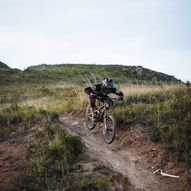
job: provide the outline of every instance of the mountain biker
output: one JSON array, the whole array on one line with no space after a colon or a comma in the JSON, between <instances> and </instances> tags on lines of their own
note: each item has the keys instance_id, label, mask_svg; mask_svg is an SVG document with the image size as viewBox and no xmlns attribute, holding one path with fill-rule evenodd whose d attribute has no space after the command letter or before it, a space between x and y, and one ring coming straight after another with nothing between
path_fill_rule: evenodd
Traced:
<instances>
[{"instance_id":1,"label":"mountain biker","mask_svg":"<svg viewBox=\"0 0 191 191\"><path fill-rule=\"evenodd\" d=\"M92 121L94 121L94 113L96 105L95 106L96 100L96 99L101 101L102 102L106 101L104 100L108 100L111 98L107 95L111 93L118 95L119 96L119 100L123 100L124 98L124 94L120 91L116 89L114 85L113 80L111 77L107 77L102 80L102 83L96 84L89 87L86 87L84 90L84 92L88 94L90 99L90 104L92 117Z\"/></svg>"}]
</instances>

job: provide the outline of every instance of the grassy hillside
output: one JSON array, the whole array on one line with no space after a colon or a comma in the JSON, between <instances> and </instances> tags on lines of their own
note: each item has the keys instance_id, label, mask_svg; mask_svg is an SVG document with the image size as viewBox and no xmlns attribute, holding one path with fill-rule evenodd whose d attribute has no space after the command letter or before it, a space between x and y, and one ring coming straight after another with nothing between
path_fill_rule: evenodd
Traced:
<instances>
[{"instance_id":1,"label":"grassy hillside","mask_svg":"<svg viewBox=\"0 0 191 191\"><path fill-rule=\"evenodd\" d=\"M106 76L111 76L118 82L124 82L130 81L135 83L137 82L160 81L173 82L177 82L178 80L172 76L171 76L146 69L145 69L140 66L137 67L135 66L109 65L94 65L72 64L50 65L44 65L46 64L42 65L30 67L24 71L23 75L26 77L28 75L32 77L33 77L34 82L36 78L40 78L40 81L43 81L43 79L47 79L47 81L58 80L62 80L66 81L81 84L79 83L83 83L88 80L96 81L101 79Z\"/></svg>"},{"instance_id":2,"label":"grassy hillside","mask_svg":"<svg viewBox=\"0 0 191 191\"><path fill-rule=\"evenodd\" d=\"M17 81L20 81L21 79L21 71L17 69L13 69L11 68L7 65L1 62L0 63L0 85L5 85L9 84L14 83Z\"/></svg>"},{"instance_id":3,"label":"grassy hillside","mask_svg":"<svg viewBox=\"0 0 191 191\"><path fill-rule=\"evenodd\" d=\"M0 61L0 68L3 69L9 69L9 66L4 63Z\"/></svg>"},{"instance_id":4,"label":"grassy hillside","mask_svg":"<svg viewBox=\"0 0 191 191\"><path fill-rule=\"evenodd\" d=\"M84 94L83 89L90 80L97 81L104 76L111 76L118 82L116 87L125 93L125 100L124 105L116 106L114 110L114 114L118 122L119 127L122 126L127 132L129 127L133 127L137 124L144 126L147 132L147 138L155 143L163 145L167 152L175 154L178 161L183 161L189 165L191 162L191 133L190 129L191 117L191 93L190 89L171 76L145 69L141 67L109 65L75 65L71 64L59 65L42 65L30 67L23 71L12 69L7 66L2 64L0 70L0 143L5 144L9 141L24 137L30 132L32 138L35 134L35 140L32 145L27 146L28 155L27 164L23 169L27 170L22 172L22 176L19 182L20 189L34 190L38 187L40 191L45 189L54 190L57 188L61 190L103 190L115 183L117 178L122 185L123 179L128 185L128 180L125 176L120 178L109 169L100 165L90 172L78 173L84 169L78 168L78 164L82 162L84 153L84 146L79 137L74 137L61 130L61 127L57 120L59 114L78 110L84 111L89 101L87 95Z\"/></svg>"},{"instance_id":5,"label":"grassy hillside","mask_svg":"<svg viewBox=\"0 0 191 191\"><path fill-rule=\"evenodd\" d=\"M85 143L79 137L69 133L63 128L63 124L58 122L58 115L44 110L39 110L34 107L12 105L0 111L0 149L1 153L0 157L3 161L4 165L0 166L1 173L1 177L4 181L0 181L0 186L2 190L25 190L32 191L36 190L40 191L49 190L61 190L65 191L82 190L92 190L96 191L101 190L115 190L116 183L127 189L129 185L128 178L117 173L102 164L96 159L92 159L86 151ZM14 147L13 151L10 150Z\"/></svg>"},{"instance_id":6,"label":"grassy hillside","mask_svg":"<svg viewBox=\"0 0 191 191\"><path fill-rule=\"evenodd\" d=\"M0 68L0 84L7 83L5 84L18 82L37 83L44 83L61 82L59 81L65 82L81 84L85 84L85 82L90 81L100 81L103 77L108 76L112 76L115 80L117 82L139 83L143 83L174 82L180 82L179 80L172 76L165 74L146 69L140 66L133 66L111 65L96 65L90 64L92 65L78 64L71 64L49 65L44 64L36 66L32 66L23 71L18 70L5 67Z\"/></svg>"},{"instance_id":7,"label":"grassy hillside","mask_svg":"<svg viewBox=\"0 0 191 191\"><path fill-rule=\"evenodd\" d=\"M168 150L177 154L180 159L185 161L189 164L191 161L191 131L190 127L191 121L191 89L184 87L180 86L174 89L168 89L162 88L161 90L153 91L154 90L142 92L141 91L135 92L131 95L126 94L126 99L124 105L119 107L115 107L114 114L119 124L123 124L127 128L136 124L140 124L146 127L148 131L148 137L151 141L160 143Z\"/></svg>"}]
</instances>

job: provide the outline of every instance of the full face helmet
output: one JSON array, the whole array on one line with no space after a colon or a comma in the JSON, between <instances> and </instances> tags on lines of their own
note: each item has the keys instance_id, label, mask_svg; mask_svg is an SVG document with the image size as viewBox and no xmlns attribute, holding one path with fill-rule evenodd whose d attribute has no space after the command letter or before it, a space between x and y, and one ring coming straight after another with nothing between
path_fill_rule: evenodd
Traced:
<instances>
[{"instance_id":1,"label":"full face helmet","mask_svg":"<svg viewBox=\"0 0 191 191\"><path fill-rule=\"evenodd\" d=\"M103 86L108 89L114 88L114 86L113 79L110 77L106 77L108 78L104 78L102 81Z\"/></svg>"}]
</instances>

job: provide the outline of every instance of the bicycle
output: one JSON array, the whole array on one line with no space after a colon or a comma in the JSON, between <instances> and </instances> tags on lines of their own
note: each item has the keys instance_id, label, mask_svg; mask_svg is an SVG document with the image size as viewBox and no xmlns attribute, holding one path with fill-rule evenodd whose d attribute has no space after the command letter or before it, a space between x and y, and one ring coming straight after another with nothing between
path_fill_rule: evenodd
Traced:
<instances>
[{"instance_id":1,"label":"bicycle","mask_svg":"<svg viewBox=\"0 0 191 191\"><path fill-rule=\"evenodd\" d=\"M100 122L100 126L103 125L104 125L103 132L104 140L106 144L111 144L113 141L115 137L116 131L116 121L113 115L112 116L113 103L114 105L113 100L118 99L116 98L111 98L106 100L101 104L100 105L101 101L99 101L98 108L97 107L94 113L95 114L94 119L93 121L92 119L92 115L90 105L87 106L85 118L86 123L86 127L90 130L93 130Z\"/></svg>"}]
</instances>

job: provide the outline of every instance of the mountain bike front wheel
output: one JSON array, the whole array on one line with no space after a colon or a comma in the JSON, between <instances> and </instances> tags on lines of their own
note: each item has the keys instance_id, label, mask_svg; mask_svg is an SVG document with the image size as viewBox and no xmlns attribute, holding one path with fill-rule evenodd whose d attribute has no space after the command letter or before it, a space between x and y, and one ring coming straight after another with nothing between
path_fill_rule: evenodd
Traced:
<instances>
[{"instance_id":1,"label":"mountain bike front wheel","mask_svg":"<svg viewBox=\"0 0 191 191\"><path fill-rule=\"evenodd\" d=\"M116 122L115 118L111 115L106 115L104 122L104 130L103 135L104 133L104 139L105 143L110 144L112 143L115 137L116 131Z\"/></svg>"},{"instance_id":2,"label":"mountain bike front wheel","mask_svg":"<svg viewBox=\"0 0 191 191\"><path fill-rule=\"evenodd\" d=\"M88 105L86 111L85 121L86 123L86 127L91 130L94 129L94 128L96 125L95 121L92 121L92 116L91 109L90 105Z\"/></svg>"}]
</instances>

